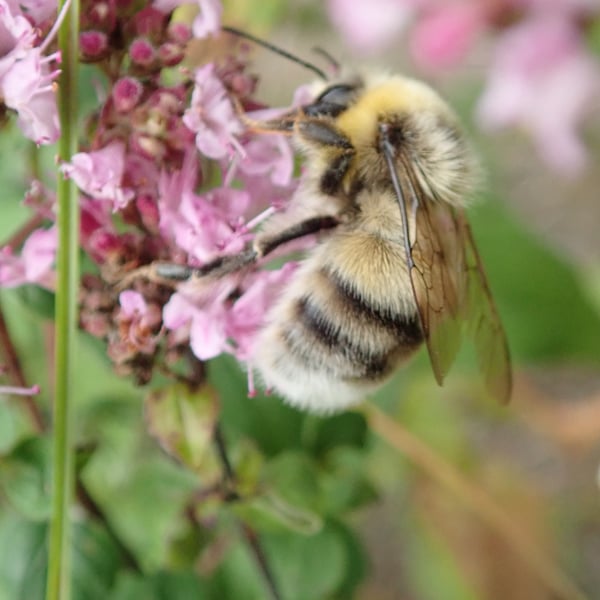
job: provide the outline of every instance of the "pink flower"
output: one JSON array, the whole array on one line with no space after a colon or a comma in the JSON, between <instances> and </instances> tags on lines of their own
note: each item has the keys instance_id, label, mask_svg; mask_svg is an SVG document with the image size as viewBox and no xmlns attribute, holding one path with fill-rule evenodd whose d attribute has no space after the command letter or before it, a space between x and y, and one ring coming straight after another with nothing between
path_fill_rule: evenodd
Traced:
<instances>
[{"instance_id":1,"label":"pink flower","mask_svg":"<svg viewBox=\"0 0 600 600\"><path fill-rule=\"evenodd\" d=\"M57 0L20 0L18 3L24 14L36 24L40 24L52 17L56 15L57 7Z\"/></svg>"},{"instance_id":2,"label":"pink flower","mask_svg":"<svg viewBox=\"0 0 600 600\"><path fill-rule=\"evenodd\" d=\"M578 126L600 91L600 71L598 63L584 48L579 35L572 24L558 16L541 14L509 29L497 44L495 59L486 88L479 102L478 115L481 125L490 129L518 124L531 134L541 155L549 164L567 173L575 173L585 164L586 150L577 132Z\"/></svg>"},{"instance_id":3,"label":"pink flower","mask_svg":"<svg viewBox=\"0 0 600 600\"><path fill-rule=\"evenodd\" d=\"M236 300L230 312L226 327L228 336L236 343L233 353L238 360L245 361L251 360L254 350L257 334L264 323L268 311L272 306L283 286L290 279L298 264L290 261L285 263L283 267L277 270L258 272L249 277L249 284L240 298Z\"/></svg>"},{"instance_id":4,"label":"pink flower","mask_svg":"<svg viewBox=\"0 0 600 600\"><path fill-rule=\"evenodd\" d=\"M347 43L361 52L373 52L393 41L405 25L412 11L412 2L401 0L329 0L327 6L331 21L339 29L346 39Z\"/></svg>"},{"instance_id":5,"label":"pink flower","mask_svg":"<svg viewBox=\"0 0 600 600\"><path fill-rule=\"evenodd\" d=\"M130 290L126 290L119 295L120 310L116 318L119 325L120 340L121 344L125 344L130 353L142 353L151 354L156 349L157 339L152 332L159 327L161 321L161 309L154 303L148 305L140 293Z\"/></svg>"},{"instance_id":6,"label":"pink flower","mask_svg":"<svg viewBox=\"0 0 600 600\"><path fill-rule=\"evenodd\" d=\"M11 248L5 247L0 250L0 286L10 288L33 283L49 289L54 289L55 283L55 275L53 268L55 261L57 245L57 230L54 226L49 229L40 229L33 232L24 243L20 256L14 255Z\"/></svg>"},{"instance_id":7,"label":"pink flower","mask_svg":"<svg viewBox=\"0 0 600 600\"><path fill-rule=\"evenodd\" d=\"M417 63L426 68L445 68L457 65L464 58L474 42L476 35L484 29L486 25L484 7L465 2L457 2L437 6L427 13L415 24L411 38L411 51Z\"/></svg>"},{"instance_id":8,"label":"pink flower","mask_svg":"<svg viewBox=\"0 0 600 600\"><path fill-rule=\"evenodd\" d=\"M61 168L66 177L72 178L81 190L95 199L111 201L114 211L124 208L134 196L133 190L121 187L124 174L125 154L125 145L119 141L115 141L98 151L87 153L78 153L73 156L70 164L64 164Z\"/></svg>"},{"instance_id":9,"label":"pink flower","mask_svg":"<svg viewBox=\"0 0 600 600\"><path fill-rule=\"evenodd\" d=\"M236 116L224 86L214 73L214 65L209 64L196 71L194 90L192 96L190 108L186 110L183 119L184 124L196 134L196 145L200 152L210 158L221 159L229 155L233 147L239 148L239 143L234 136L242 132L242 128Z\"/></svg>"},{"instance_id":10,"label":"pink flower","mask_svg":"<svg viewBox=\"0 0 600 600\"><path fill-rule=\"evenodd\" d=\"M202 38L208 35L218 33L220 29L223 7L220 0L197 0L200 7L200 12L193 22L192 29L193 33L196 38Z\"/></svg>"},{"instance_id":11,"label":"pink flower","mask_svg":"<svg viewBox=\"0 0 600 600\"><path fill-rule=\"evenodd\" d=\"M50 71L48 66L50 62L57 61L59 55L55 53L45 57L41 54L54 33L39 47L33 47L37 40L37 34L29 22L21 13L16 3L9 3L4 0L0 0L0 77L0 96L7 107L17 112L19 126L27 137L39 144L52 143L59 137L59 123L57 114L53 81L58 74L58 70Z\"/></svg>"},{"instance_id":12,"label":"pink flower","mask_svg":"<svg viewBox=\"0 0 600 600\"><path fill-rule=\"evenodd\" d=\"M179 291L173 294L163 310L163 322L166 328L173 330L187 328L189 332L190 346L195 356L202 360L207 360L216 356L229 349L226 326L228 310L226 303L227 299L235 290L236 282L234 278L230 277L216 281L212 281L205 287L197 282L193 282L180 286Z\"/></svg>"},{"instance_id":13,"label":"pink flower","mask_svg":"<svg viewBox=\"0 0 600 600\"><path fill-rule=\"evenodd\" d=\"M36 384L28 388L12 386L0 386L0 396L5 395L33 396L39 394L41 390L40 386Z\"/></svg>"},{"instance_id":14,"label":"pink flower","mask_svg":"<svg viewBox=\"0 0 600 600\"><path fill-rule=\"evenodd\" d=\"M159 230L165 240L171 240L196 263L204 263L225 251L233 253L241 250L247 238L242 234L237 234L238 225L244 222L243 216L249 205L249 197L246 191L227 188L215 188L199 196L194 191L196 180L196 158L191 154L186 158L182 170L171 174L163 172L159 182Z\"/></svg>"},{"instance_id":15,"label":"pink flower","mask_svg":"<svg viewBox=\"0 0 600 600\"><path fill-rule=\"evenodd\" d=\"M245 175L267 177L273 185L283 187L289 185L292 179L294 166L294 155L288 140L283 135L261 135L252 137L243 144L244 156L239 158L237 164L238 169Z\"/></svg>"}]
</instances>

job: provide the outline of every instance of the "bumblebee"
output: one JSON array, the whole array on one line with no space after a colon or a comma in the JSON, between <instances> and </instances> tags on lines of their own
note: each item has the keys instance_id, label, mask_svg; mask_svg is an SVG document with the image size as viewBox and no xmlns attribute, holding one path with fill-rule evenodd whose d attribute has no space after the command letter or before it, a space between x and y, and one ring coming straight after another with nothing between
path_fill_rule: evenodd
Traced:
<instances>
[{"instance_id":1,"label":"bumblebee","mask_svg":"<svg viewBox=\"0 0 600 600\"><path fill-rule=\"evenodd\" d=\"M375 391L425 343L436 380L441 385L456 356L465 334L473 339L486 388L498 401L507 402L511 392L511 370L506 337L496 309L465 213L478 181L478 163L454 113L435 91L420 81L397 75L367 72L320 85L312 102L273 120L262 122L246 121L249 129L262 134L288 134L305 160L305 174L286 211L272 217L242 254L222 257L199 268L187 268L176 277L221 276L243 269L291 240L319 232L319 243L309 251L268 314L258 337L253 364L266 387L274 390L292 405L314 412L325 413L346 409Z\"/></svg>"}]
</instances>

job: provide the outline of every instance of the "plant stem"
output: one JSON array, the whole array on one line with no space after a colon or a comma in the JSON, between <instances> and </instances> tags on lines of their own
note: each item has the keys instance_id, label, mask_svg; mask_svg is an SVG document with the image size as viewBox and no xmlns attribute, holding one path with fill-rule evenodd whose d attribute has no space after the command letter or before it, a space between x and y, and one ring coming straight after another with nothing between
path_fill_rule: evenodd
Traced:
<instances>
[{"instance_id":1,"label":"plant stem","mask_svg":"<svg viewBox=\"0 0 600 600\"><path fill-rule=\"evenodd\" d=\"M282 597L280 593L274 576L260 542L259 536L250 526L244 523L240 523L241 532L254 556L256 562L265 581L267 587L273 600L281 600ZM235 489L235 474L228 453L225 439L220 426L217 422L213 436L218 456L223 468L223 478L227 495L225 501L234 501L240 498Z\"/></svg>"},{"instance_id":2,"label":"plant stem","mask_svg":"<svg viewBox=\"0 0 600 600\"><path fill-rule=\"evenodd\" d=\"M584 600L583 594L561 569L524 533L517 522L480 487L470 481L453 465L449 463L401 425L373 405L367 404L361 410L365 415L371 429L390 445L419 467L437 483L453 494L469 509L490 527L499 538L504 540L554 594L554 597L566 600Z\"/></svg>"},{"instance_id":3,"label":"plant stem","mask_svg":"<svg viewBox=\"0 0 600 600\"><path fill-rule=\"evenodd\" d=\"M72 181L65 179L59 174L57 184L59 242L57 260L56 324L55 366L55 386L53 424L53 451L52 512L49 541L49 559L46 596L46 600L70 600L70 534L69 511L73 496L74 462L71 434L73 383L76 371L74 346L76 335L79 267L79 224L78 193ZM69 161L77 149L77 127L78 109L77 92L79 1L72 0L71 5L60 27L58 38L62 59L62 69L59 80L58 108L61 127L61 136L58 143L58 156L60 161ZM61 8L65 4L64 0L59 3Z\"/></svg>"},{"instance_id":4,"label":"plant stem","mask_svg":"<svg viewBox=\"0 0 600 600\"><path fill-rule=\"evenodd\" d=\"M0 304L0 346L5 363L8 371L9 379L16 385L24 388L28 387L18 356L9 333L2 306ZM34 399L30 396L21 396L20 399L26 412L29 416L31 423L37 433L42 433L46 428L43 416L41 411Z\"/></svg>"}]
</instances>

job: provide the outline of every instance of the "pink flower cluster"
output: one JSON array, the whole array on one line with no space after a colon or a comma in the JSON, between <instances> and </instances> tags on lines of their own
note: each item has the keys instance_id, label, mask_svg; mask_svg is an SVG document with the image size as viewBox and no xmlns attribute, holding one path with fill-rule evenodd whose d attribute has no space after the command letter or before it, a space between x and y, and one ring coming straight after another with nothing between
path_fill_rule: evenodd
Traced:
<instances>
[{"instance_id":1,"label":"pink flower cluster","mask_svg":"<svg viewBox=\"0 0 600 600\"><path fill-rule=\"evenodd\" d=\"M350 44L362 52L371 52L384 48L399 36L403 29L410 28L409 49L417 65L424 69L449 69L477 54L478 64L489 64L487 80L477 111L478 124L487 129L517 126L529 132L540 154L550 166L566 174L576 174L586 163L586 151L579 132L580 125L596 102L600 89L600 63L586 46L586 31L600 20L600 6L593 0L486 0L478 3L468 0L452 0L446 3L435 0L328 0L330 17ZM488 45L478 43L492 41L492 57L486 57Z\"/></svg>"},{"instance_id":2,"label":"pink flower cluster","mask_svg":"<svg viewBox=\"0 0 600 600\"><path fill-rule=\"evenodd\" d=\"M17 2L13 0L0 0L0 104L17 114L17 122L25 136L40 144L54 143L59 135L59 127L53 82L59 72L54 65L61 63L57 52L48 52L49 47L54 38L60 18L56 18L57 0L45 0Z\"/></svg>"},{"instance_id":3,"label":"pink flower cluster","mask_svg":"<svg viewBox=\"0 0 600 600\"><path fill-rule=\"evenodd\" d=\"M86 146L60 169L81 189L81 247L99 267L100 275L86 274L82 281L80 324L86 331L107 341L109 355L121 373L133 373L140 382L149 381L155 367L180 369L180 359L191 353L201 361L229 351L242 361L250 358L255 334L276 294L295 268L291 263L278 270L251 269L207 284L196 281L178 285L132 274L157 261L200 266L222 254L239 252L252 238L255 227L283 204L295 188L293 153L287 141L279 136L258 136L247 134L230 99L234 94L243 107L257 108L252 98L257 79L248 72L244 46L229 37L231 52L223 57L221 39L218 59L211 57L210 45L220 33L221 3L214 0L196 0L199 15L188 23L172 15L185 1L157 0L133 11L129 2L83 0L81 13L80 60L97 65L109 78L108 88L101 91L102 103L90 118ZM0 287L32 283L54 288L55 228L35 230L16 255L13 248L0 249ZM180 64L194 39L207 36L207 58L193 67ZM36 211L53 220L53 206L48 201L35 203ZM119 47L113 48L109 40L119 39Z\"/></svg>"}]
</instances>

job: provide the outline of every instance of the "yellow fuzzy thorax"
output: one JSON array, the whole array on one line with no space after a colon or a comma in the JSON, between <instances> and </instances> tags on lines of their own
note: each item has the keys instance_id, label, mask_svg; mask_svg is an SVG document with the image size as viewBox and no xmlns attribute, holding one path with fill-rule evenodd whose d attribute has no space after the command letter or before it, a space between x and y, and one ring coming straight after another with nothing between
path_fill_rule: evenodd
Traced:
<instances>
[{"instance_id":1,"label":"yellow fuzzy thorax","mask_svg":"<svg viewBox=\"0 0 600 600\"><path fill-rule=\"evenodd\" d=\"M448 112L445 104L433 90L421 82L403 77L397 76L386 79L367 87L356 103L351 106L336 119L336 126L348 137L356 148L371 143L375 139L377 125L382 116L399 116L417 111L424 111L431 110Z\"/></svg>"}]
</instances>

